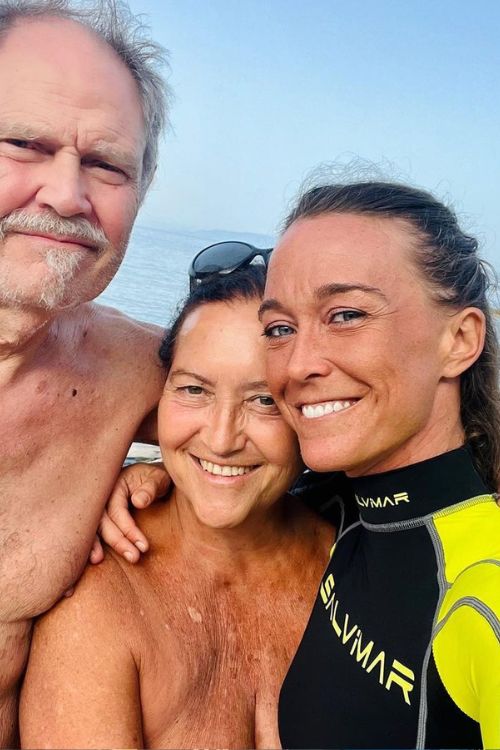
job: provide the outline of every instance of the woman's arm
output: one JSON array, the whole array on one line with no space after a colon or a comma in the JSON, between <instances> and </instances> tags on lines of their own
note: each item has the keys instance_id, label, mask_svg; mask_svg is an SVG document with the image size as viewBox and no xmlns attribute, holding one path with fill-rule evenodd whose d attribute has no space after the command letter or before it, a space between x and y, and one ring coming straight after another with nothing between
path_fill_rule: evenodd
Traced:
<instances>
[{"instance_id":1,"label":"woman's arm","mask_svg":"<svg viewBox=\"0 0 500 750\"><path fill-rule=\"evenodd\" d=\"M116 562L108 558L100 567L87 569L72 598L63 600L36 623L29 662L21 697L20 716L21 746L43 748L97 748L110 747L135 748L143 746L138 672L130 644L134 618L132 602L127 600L128 586L121 586L122 574Z\"/></svg>"},{"instance_id":2,"label":"woman's arm","mask_svg":"<svg viewBox=\"0 0 500 750\"><path fill-rule=\"evenodd\" d=\"M479 723L484 748L500 748L500 566L497 560L493 559L471 566L462 573L448 592L444 601L442 625L434 640L433 653L438 671L448 693L461 711Z\"/></svg>"},{"instance_id":3,"label":"woman's arm","mask_svg":"<svg viewBox=\"0 0 500 750\"><path fill-rule=\"evenodd\" d=\"M139 509L145 508L156 499L165 495L169 489L170 479L162 463L135 463L125 468L120 472L110 496L100 522L98 531L103 540L119 554L132 563L138 562L141 553L148 550L148 541L137 525L129 507L130 503ZM90 562L95 564L102 562L104 554L99 536L96 537L90 556Z\"/></svg>"}]
</instances>

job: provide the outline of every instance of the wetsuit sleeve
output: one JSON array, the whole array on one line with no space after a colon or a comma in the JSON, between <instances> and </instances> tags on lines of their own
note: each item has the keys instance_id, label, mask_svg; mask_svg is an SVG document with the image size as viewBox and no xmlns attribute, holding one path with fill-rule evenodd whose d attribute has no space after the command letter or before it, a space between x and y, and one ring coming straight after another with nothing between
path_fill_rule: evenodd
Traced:
<instances>
[{"instance_id":1,"label":"wetsuit sleeve","mask_svg":"<svg viewBox=\"0 0 500 750\"><path fill-rule=\"evenodd\" d=\"M500 748L500 567L497 562L492 561L474 566L464 573L456 582L445 599L443 615L433 646L435 662L442 681L451 698L462 711L480 724L482 740L484 748Z\"/></svg>"}]
</instances>

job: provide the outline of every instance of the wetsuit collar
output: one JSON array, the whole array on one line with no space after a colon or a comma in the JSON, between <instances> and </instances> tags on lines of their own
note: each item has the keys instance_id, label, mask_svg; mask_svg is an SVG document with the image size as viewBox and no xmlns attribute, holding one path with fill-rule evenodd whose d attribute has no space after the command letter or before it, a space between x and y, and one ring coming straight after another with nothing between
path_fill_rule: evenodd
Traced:
<instances>
[{"instance_id":1,"label":"wetsuit collar","mask_svg":"<svg viewBox=\"0 0 500 750\"><path fill-rule=\"evenodd\" d=\"M457 504L472 497L489 494L488 490L473 465L469 447L464 446L460 448L412 465L383 473L354 478L351 481L362 520L374 525L402 522L420 518L428 515L448 506Z\"/></svg>"}]
</instances>

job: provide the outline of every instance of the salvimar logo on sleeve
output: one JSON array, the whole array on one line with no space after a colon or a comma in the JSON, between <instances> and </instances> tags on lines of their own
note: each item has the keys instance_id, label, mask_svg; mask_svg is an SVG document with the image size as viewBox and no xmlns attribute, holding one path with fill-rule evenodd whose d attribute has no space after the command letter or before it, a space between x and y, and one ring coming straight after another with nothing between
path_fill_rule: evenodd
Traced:
<instances>
[{"instance_id":1,"label":"salvimar logo on sleeve","mask_svg":"<svg viewBox=\"0 0 500 750\"><path fill-rule=\"evenodd\" d=\"M410 694L414 688L415 676L413 671L396 659L393 659L390 668L386 663L387 658L385 651L376 648L373 640L368 640L359 626L355 623L351 624L349 613L339 612L339 601L334 590L334 576L330 573L320 586L320 594L334 631L342 644L348 648L350 654L367 674L372 673L377 676L379 684L387 690L391 690L394 685L400 688L402 697L407 704L411 705Z\"/></svg>"},{"instance_id":2,"label":"salvimar logo on sleeve","mask_svg":"<svg viewBox=\"0 0 500 750\"><path fill-rule=\"evenodd\" d=\"M375 498L355 495L357 503L360 507L371 508L384 508L388 506L396 506L402 503L411 503L407 492L394 493L392 496L379 496Z\"/></svg>"}]
</instances>

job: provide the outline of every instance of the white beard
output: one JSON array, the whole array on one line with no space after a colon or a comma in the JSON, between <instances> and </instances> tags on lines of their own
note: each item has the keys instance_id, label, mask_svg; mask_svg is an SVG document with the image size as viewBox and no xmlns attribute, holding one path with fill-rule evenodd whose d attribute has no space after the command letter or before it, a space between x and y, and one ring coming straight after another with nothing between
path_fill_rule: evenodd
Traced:
<instances>
[{"instance_id":1,"label":"white beard","mask_svg":"<svg viewBox=\"0 0 500 750\"><path fill-rule=\"evenodd\" d=\"M110 246L101 228L92 226L86 219L60 217L49 212L42 214L32 214L23 210L15 210L0 220L0 306L27 307L36 307L50 311L79 302L79 292L85 292L85 278L79 286L77 276L80 267L90 253L95 253L96 259ZM8 233L24 230L46 232L51 234L69 236L88 244L94 249L73 248L69 250L59 247L46 247L44 251L38 251L39 261L45 265L38 285L30 284L29 278L17 278L15 266L9 269L8 260L5 268L1 268L2 264L2 242L8 242ZM115 271L121 258L114 265Z\"/></svg>"},{"instance_id":2,"label":"white beard","mask_svg":"<svg viewBox=\"0 0 500 750\"><path fill-rule=\"evenodd\" d=\"M69 283L73 281L81 264L84 260L88 251L81 250L69 252L60 248L49 248L46 255L46 259L47 267L50 269L52 278L41 292L38 300L39 306L49 310L59 306L64 300Z\"/></svg>"},{"instance_id":3,"label":"white beard","mask_svg":"<svg viewBox=\"0 0 500 750\"><path fill-rule=\"evenodd\" d=\"M48 310L52 310L60 306L63 301L69 303L65 299L69 284L73 282L80 266L89 251L81 250L73 250L69 252L60 248L48 248L45 255L44 261L47 267L46 278L42 289L34 290L27 289L25 284L16 284L8 272L0 281L0 306L33 306Z\"/></svg>"}]
</instances>

